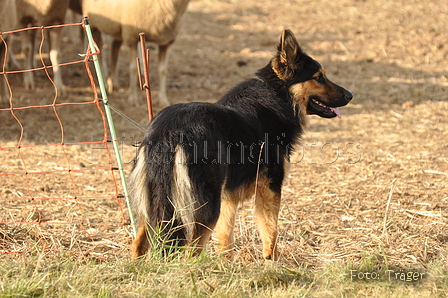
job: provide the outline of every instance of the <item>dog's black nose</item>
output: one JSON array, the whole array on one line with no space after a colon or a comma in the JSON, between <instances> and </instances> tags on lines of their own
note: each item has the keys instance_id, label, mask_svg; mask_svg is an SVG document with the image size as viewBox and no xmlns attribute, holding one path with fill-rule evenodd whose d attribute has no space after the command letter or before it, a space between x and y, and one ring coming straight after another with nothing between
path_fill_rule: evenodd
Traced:
<instances>
[{"instance_id":1,"label":"dog's black nose","mask_svg":"<svg viewBox=\"0 0 448 298\"><path fill-rule=\"evenodd\" d=\"M347 91L345 95L345 97L348 102L352 100L353 96L353 94L352 93Z\"/></svg>"}]
</instances>

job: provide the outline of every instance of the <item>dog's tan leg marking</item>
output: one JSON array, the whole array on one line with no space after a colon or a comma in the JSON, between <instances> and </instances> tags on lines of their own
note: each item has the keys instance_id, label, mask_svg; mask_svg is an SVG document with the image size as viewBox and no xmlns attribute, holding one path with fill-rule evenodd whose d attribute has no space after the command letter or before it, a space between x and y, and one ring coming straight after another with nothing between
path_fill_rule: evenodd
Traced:
<instances>
[{"instance_id":1,"label":"dog's tan leg marking","mask_svg":"<svg viewBox=\"0 0 448 298\"><path fill-rule=\"evenodd\" d=\"M222 196L221 203L221 209L220 214L215 230L215 236L218 242L218 248L220 252L224 253L233 251L234 245L234 227L236 214L238 205L238 201L234 200L230 194L224 191Z\"/></svg>"},{"instance_id":2,"label":"dog's tan leg marking","mask_svg":"<svg viewBox=\"0 0 448 298\"><path fill-rule=\"evenodd\" d=\"M144 220L141 220L139 224L138 231L138 232L135 239L132 243L131 247L132 255L133 258L136 259L142 256L147 253L148 250L150 245L149 241L149 237L146 224L145 224Z\"/></svg>"},{"instance_id":3,"label":"dog's tan leg marking","mask_svg":"<svg viewBox=\"0 0 448 298\"><path fill-rule=\"evenodd\" d=\"M221 200L221 207L220 214L215 230L215 236L218 242L218 248L220 252L225 253L231 256L234 248L234 229L236 214L238 208L238 204L253 196L255 189L255 184L251 183L250 184L242 186L235 190L231 191L224 189L222 193Z\"/></svg>"},{"instance_id":4,"label":"dog's tan leg marking","mask_svg":"<svg viewBox=\"0 0 448 298\"><path fill-rule=\"evenodd\" d=\"M259 179L257 185L257 189L255 197L255 215L263 245L263 257L266 259L276 260L278 256L276 244L277 238L277 224L280 207L281 195L272 191L269 186L270 182L268 179Z\"/></svg>"},{"instance_id":5,"label":"dog's tan leg marking","mask_svg":"<svg viewBox=\"0 0 448 298\"><path fill-rule=\"evenodd\" d=\"M193 239L197 240L193 240L194 250L194 255L197 255L201 253L206 247L210 239L215 225L211 225L211 226L205 228L205 227L197 229L195 230L200 231L194 234Z\"/></svg>"}]
</instances>

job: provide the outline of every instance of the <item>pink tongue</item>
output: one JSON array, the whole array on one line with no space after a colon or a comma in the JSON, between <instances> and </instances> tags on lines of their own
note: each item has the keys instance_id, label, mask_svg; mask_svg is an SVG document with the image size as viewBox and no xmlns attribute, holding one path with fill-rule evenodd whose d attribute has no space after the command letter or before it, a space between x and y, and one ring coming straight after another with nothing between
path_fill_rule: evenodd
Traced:
<instances>
[{"instance_id":1,"label":"pink tongue","mask_svg":"<svg viewBox=\"0 0 448 298\"><path fill-rule=\"evenodd\" d=\"M339 118L341 118L341 116L340 112L338 108L329 107L331 111L332 110L338 117Z\"/></svg>"}]
</instances>

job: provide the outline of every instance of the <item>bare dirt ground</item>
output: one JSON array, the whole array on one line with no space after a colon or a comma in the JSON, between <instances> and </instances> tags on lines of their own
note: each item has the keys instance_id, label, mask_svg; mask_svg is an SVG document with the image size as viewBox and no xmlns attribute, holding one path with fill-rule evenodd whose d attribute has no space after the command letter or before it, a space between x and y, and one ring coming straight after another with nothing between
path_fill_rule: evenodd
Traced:
<instances>
[{"instance_id":1,"label":"bare dirt ground","mask_svg":"<svg viewBox=\"0 0 448 298\"><path fill-rule=\"evenodd\" d=\"M446 33L448 8L447 1L368 1L354 0L332 1L272 1L192 0L185 16L184 25L173 48L170 59L168 95L172 103L198 101L214 102L235 84L251 76L271 58L283 28L291 28L306 52L321 63L332 80L352 91L355 97L351 104L341 109L343 119L310 118L308 129L293 159L289 176L285 183L280 221L279 245L282 262L317 267L336 260L359 263L363 257L400 267L425 266L436 259L448 265L448 155L448 101L448 37ZM129 256L130 228L121 224L128 221L124 200L115 198L116 191L109 166L109 158L103 144L78 145L60 146L23 148L21 159L16 148L0 149L0 174L24 172L24 160L29 171L53 171L61 168L61 173L0 176L0 223L0 239L1 252L30 251L44 248L103 256ZM103 125L100 114L94 105L58 107L58 111L64 128L65 142L102 141ZM61 129L52 109L41 108L16 111L24 130L22 145L61 143ZM261 258L261 249L252 215L252 206L249 201L241 210L236 231L238 255L243 261ZM122 89L108 96L112 105L145 127L148 123L143 91L141 103L131 105L126 98L128 75L127 51L123 51L120 67ZM92 100L92 94L83 64L63 68L66 92L57 102L83 102ZM44 104L53 100L53 89L41 72L37 77L37 89L30 92L22 89L20 75L11 76L15 107ZM132 144L142 138L143 133L114 112L114 118L128 172L134 152ZM0 111L0 148L17 147L21 129L9 111ZM67 32L62 57L64 61L76 60L77 54L86 52L81 42L75 42ZM53 222L108 223L103 225L59 225ZM158 78L151 75L153 95L157 96ZM19 224L23 222L49 222L54 224ZM154 49L151 67L156 70ZM67 167L82 171L68 172ZM31 201L30 198L52 198Z\"/></svg>"}]
</instances>

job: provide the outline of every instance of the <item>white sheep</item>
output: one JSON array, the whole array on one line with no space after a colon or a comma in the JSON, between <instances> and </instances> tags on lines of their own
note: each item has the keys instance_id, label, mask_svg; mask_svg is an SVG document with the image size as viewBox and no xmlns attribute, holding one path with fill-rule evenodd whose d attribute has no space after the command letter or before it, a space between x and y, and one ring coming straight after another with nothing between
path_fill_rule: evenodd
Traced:
<instances>
[{"instance_id":1,"label":"white sheep","mask_svg":"<svg viewBox=\"0 0 448 298\"><path fill-rule=\"evenodd\" d=\"M64 22L68 4L68 0L16 0L17 8L17 15L19 26L23 27L32 26L46 26L63 24ZM64 88L60 67L56 66L59 64L60 42L62 28L54 28L49 30L50 48L50 61L53 66L54 82L59 92L63 92ZM26 69L33 69L34 53L34 44L36 31L32 29L29 33L25 31L22 37L22 50L25 56ZM33 89L35 85L33 74L31 71L24 74L24 84L26 89Z\"/></svg>"},{"instance_id":2,"label":"white sheep","mask_svg":"<svg viewBox=\"0 0 448 298\"><path fill-rule=\"evenodd\" d=\"M82 11L84 15L89 17L92 29L111 36L113 40L112 45L112 60L110 68L110 78L107 80L109 92L113 90L117 82L117 75L116 68L119 51L122 43L129 47L130 51L130 68L129 99L135 103L138 96L137 71L137 65L136 61L137 53L137 47L139 40L139 33L144 32L146 41L157 43L159 50L158 62L159 84L159 101L164 105L170 104L166 94L166 82L168 59L168 50L173 43L180 28L180 21L187 7L190 0L130 0L126 1L118 0L101 1L93 0L82 0ZM101 34L95 34L96 43L101 46Z\"/></svg>"},{"instance_id":3,"label":"white sheep","mask_svg":"<svg viewBox=\"0 0 448 298\"><path fill-rule=\"evenodd\" d=\"M0 26L0 31L3 32L13 30L15 26L17 21L16 15L15 0L0 0L0 13L1 17ZM0 71L6 71L6 65L5 60L6 48L3 40L0 40ZM6 85L6 81L3 76L0 79L1 80L0 85L0 102L4 98L9 98L9 93ZM6 35L2 37L6 42L9 36Z\"/></svg>"}]
</instances>

